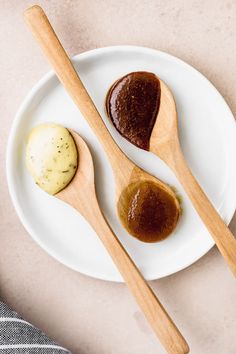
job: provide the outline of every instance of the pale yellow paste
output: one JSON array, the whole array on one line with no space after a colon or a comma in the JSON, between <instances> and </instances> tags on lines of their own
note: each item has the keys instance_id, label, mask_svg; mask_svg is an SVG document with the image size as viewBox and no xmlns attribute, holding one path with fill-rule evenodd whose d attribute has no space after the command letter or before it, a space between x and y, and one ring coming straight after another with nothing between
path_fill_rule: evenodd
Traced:
<instances>
[{"instance_id":1,"label":"pale yellow paste","mask_svg":"<svg viewBox=\"0 0 236 354\"><path fill-rule=\"evenodd\" d=\"M30 173L40 188L52 195L57 193L68 185L72 179L77 169L78 157L77 149L73 138L67 129L60 125L49 123L36 126L30 133L27 141L26 154L26 165Z\"/></svg>"}]
</instances>

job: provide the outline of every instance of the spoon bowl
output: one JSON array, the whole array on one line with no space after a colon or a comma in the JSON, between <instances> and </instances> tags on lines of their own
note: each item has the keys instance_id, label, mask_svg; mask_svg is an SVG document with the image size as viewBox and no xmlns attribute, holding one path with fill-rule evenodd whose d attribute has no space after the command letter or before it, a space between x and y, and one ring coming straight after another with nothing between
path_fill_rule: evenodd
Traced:
<instances>
[{"instance_id":1,"label":"spoon bowl","mask_svg":"<svg viewBox=\"0 0 236 354\"><path fill-rule=\"evenodd\" d=\"M160 85L161 96L159 109L154 126L153 127L150 139L149 147L149 151L151 151L157 155L166 162L167 155L169 156L168 152L170 148L174 148L176 147L171 145L178 141L178 123L176 107L173 95L169 88L163 81L159 79Z\"/></svg>"}]
</instances>

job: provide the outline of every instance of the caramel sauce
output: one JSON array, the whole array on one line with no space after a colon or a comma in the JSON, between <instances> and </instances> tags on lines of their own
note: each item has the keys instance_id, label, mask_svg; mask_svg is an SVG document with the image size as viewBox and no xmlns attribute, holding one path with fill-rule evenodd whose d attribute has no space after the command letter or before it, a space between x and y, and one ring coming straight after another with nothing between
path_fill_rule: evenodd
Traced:
<instances>
[{"instance_id":1,"label":"caramel sauce","mask_svg":"<svg viewBox=\"0 0 236 354\"><path fill-rule=\"evenodd\" d=\"M126 75L115 82L110 89L106 98L106 107L107 113L113 124L120 134L129 141L142 149L149 150L149 141L153 127L155 123L159 108L161 91L160 88L160 83L155 74L147 72L134 72Z\"/></svg>"},{"instance_id":2,"label":"caramel sauce","mask_svg":"<svg viewBox=\"0 0 236 354\"><path fill-rule=\"evenodd\" d=\"M129 185L122 193L118 205L118 212L124 226L131 235L144 242L157 242L166 238L175 228L180 215L180 208L174 196L172 195L157 183L150 181L142 181Z\"/></svg>"}]
</instances>

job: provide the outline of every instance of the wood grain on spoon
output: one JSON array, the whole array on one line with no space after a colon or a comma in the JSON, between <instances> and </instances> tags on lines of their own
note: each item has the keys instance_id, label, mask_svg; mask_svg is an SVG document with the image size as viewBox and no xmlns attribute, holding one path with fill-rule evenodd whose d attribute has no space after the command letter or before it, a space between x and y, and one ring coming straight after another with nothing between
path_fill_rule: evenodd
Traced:
<instances>
[{"instance_id":1,"label":"wood grain on spoon","mask_svg":"<svg viewBox=\"0 0 236 354\"><path fill-rule=\"evenodd\" d=\"M99 207L95 193L93 163L89 152L84 142L72 132L79 149L80 156L79 169L74 178L69 186L57 195L58 198L68 203L78 210L88 221L92 225L110 254L132 293L161 342L169 354L186 353L190 351L187 343L149 286L145 281L141 274L127 253L106 222ZM124 172L117 180L118 187L122 190L135 175L139 178L149 178L149 175L145 173L131 162L125 156L115 144L112 138L109 134L85 88L79 78L68 57L55 34L43 10L38 6L34 6L25 12L25 18L34 35L39 42L61 81L64 85L80 109L82 114L87 118L91 126L99 137L107 153L114 168ZM163 183L163 187L167 188ZM88 199L90 200L89 206Z\"/></svg>"},{"instance_id":2,"label":"wood grain on spoon","mask_svg":"<svg viewBox=\"0 0 236 354\"><path fill-rule=\"evenodd\" d=\"M172 93L164 82L160 80L161 86L161 99L159 112L150 139L150 150L157 155L170 166L183 186L198 213L214 240L218 248L234 275L236 277L236 240L231 232L211 203L193 175L188 167L183 155L180 145L178 134L178 124L176 106Z\"/></svg>"},{"instance_id":3,"label":"wood grain on spoon","mask_svg":"<svg viewBox=\"0 0 236 354\"><path fill-rule=\"evenodd\" d=\"M187 343L162 305L124 248L107 223L101 211L97 200L94 181L94 168L91 154L86 144L79 135L72 131L71 132L77 147L79 155L79 165L76 173L73 179L69 185L55 196L78 210L94 229L109 253L140 307L168 353L173 354L184 353L188 353L189 349Z\"/></svg>"}]
</instances>

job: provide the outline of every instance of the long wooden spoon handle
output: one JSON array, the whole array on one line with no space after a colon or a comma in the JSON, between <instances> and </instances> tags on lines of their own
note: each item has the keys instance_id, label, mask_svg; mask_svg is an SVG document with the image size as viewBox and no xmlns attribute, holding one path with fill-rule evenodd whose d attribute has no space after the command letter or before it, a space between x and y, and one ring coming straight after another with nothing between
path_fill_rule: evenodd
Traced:
<instances>
[{"instance_id":1,"label":"long wooden spoon handle","mask_svg":"<svg viewBox=\"0 0 236 354\"><path fill-rule=\"evenodd\" d=\"M30 28L34 36L40 45L43 51L53 68L59 79L64 86L87 121L98 137L104 148L112 164L115 159L117 163L121 163L123 154L114 142L92 100L85 88L70 60L54 31L45 13L41 7L36 5L25 10L24 17L26 22Z\"/></svg>"},{"instance_id":2,"label":"long wooden spoon handle","mask_svg":"<svg viewBox=\"0 0 236 354\"><path fill-rule=\"evenodd\" d=\"M122 245L105 220L99 208L98 210L98 214L90 220L90 224L92 225L109 253L131 292L139 305L145 316L168 353L173 354L188 353L189 349L188 345L184 338L150 287Z\"/></svg>"},{"instance_id":3,"label":"long wooden spoon handle","mask_svg":"<svg viewBox=\"0 0 236 354\"><path fill-rule=\"evenodd\" d=\"M173 154L174 158L170 164L176 175L179 180L183 186L194 206L199 215L213 238L219 250L233 273L236 277L236 240L231 232L220 216L217 212L196 180L188 167L183 155L180 147L178 145L174 150Z\"/></svg>"},{"instance_id":4,"label":"long wooden spoon handle","mask_svg":"<svg viewBox=\"0 0 236 354\"><path fill-rule=\"evenodd\" d=\"M189 352L189 348L185 340L141 274L123 247L106 222L98 207L98 215L89 221L96 231L122 275L128 286L159 338L169 354L184 354ZM81 111L99 136L103 143L108 155L113 155L115 150L116 154L120 152L114 143L101 119L97 110L78 76L65 51L60 43L47 18L43 10L38 6L34 6L25 11L25 18L34 35L38 41L61 81L76 103ZM81 211L79 207L77 209Z\"/></svg>"}]
</instances>

